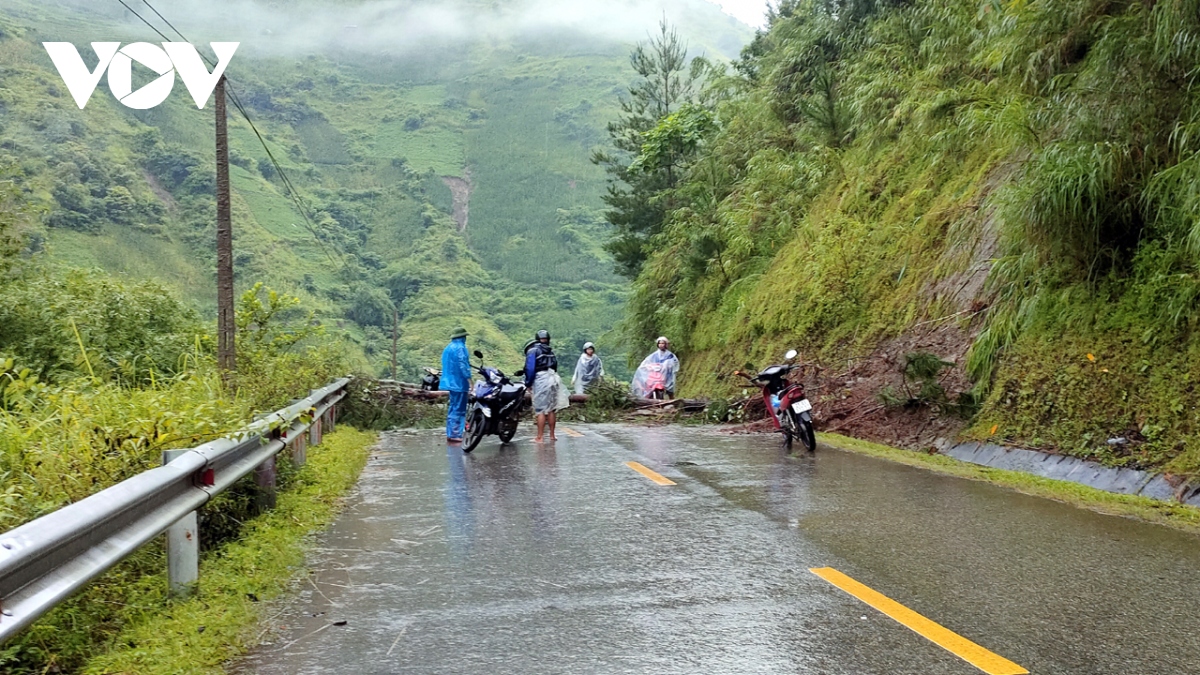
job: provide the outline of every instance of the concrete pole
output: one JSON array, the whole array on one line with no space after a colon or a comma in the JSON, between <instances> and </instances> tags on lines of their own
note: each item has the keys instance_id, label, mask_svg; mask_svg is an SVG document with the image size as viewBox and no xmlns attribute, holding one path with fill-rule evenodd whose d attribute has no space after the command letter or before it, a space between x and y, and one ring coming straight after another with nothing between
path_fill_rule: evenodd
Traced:
<instances>
[{"instance_id":1,"label":"concrete pole","mask_svg":"<svg viewBox=\"0 0 1200 675\"><path fill-rule=\"evenodd\" d=\"M193 510L167 529L168 586L170 595L178 597L188 596L194 591L199 575L199 536L197 512ZM186 449L163 451L163 465L167 464L180 455L189 451Z\"/></svg>"},{"instance_id":2,"label":"concrete pole","mask_svg":"<svg viewBox=\"0 0 1200 675\"><path fill-rule=\"evenodd\" d=\"M223 382L231 390L236 372L235 353L235 309L231 213L225 93L225 80L222 75L215 88L216 142L216 171L217 211L216 234L218 335L218 366Z\"/></svg>"}]
</instances>

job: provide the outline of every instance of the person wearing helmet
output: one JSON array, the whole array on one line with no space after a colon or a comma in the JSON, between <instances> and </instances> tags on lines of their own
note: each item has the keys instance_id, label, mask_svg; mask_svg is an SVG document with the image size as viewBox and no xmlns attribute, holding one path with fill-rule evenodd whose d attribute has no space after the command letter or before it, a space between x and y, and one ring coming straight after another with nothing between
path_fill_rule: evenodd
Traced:
<instances>
[{"instance_id":1,"label":"person wearing helmet","mask_svg":"<svg viewBox=\"0 0 1200 675\"><path fill-rule=\"evenodd\" d=\"M582 353L577 363L571 382L576 394L584 394L587 388L605 375L602 362L596 354L595 345L591 342L586 342Z\"/></svg>"},{"instance_id":2,"label":"person wearing helmet","mask_svg":"<svg viewBox=\"0 0 1200 675\"><path fill-rule=\"evenodd\" d=\"M657 349L644 359L635 372L631 386L632 395L644 398L654 398L658 397L673 398L676 387L676 375L680 366L679 360L669 349L669 340L665 337L659 337L656 341Z\"/></svg>"},{"instance_id":3,"label":"person wearing helmet","mask_svg":"<svg viewBox=\"0 0 1200 675\"><path fill-rule=\"evenodd\" d=\"M442 353L442 374L438 385L441 390L449 392L449 402L447 410L446 435L448 443L461 442L463 436L471 377L470 360L465 342L468 332L461 326L454 329L450 336L451 340Z\"/></svg>"},{"instance_id":4,"label":"person wearing helmet","mask_svg":"<svg viewBox=\"0 0 1200 675\"><path fill-rule=\"evenodd\" d=\"M539 330L535 337L536 343L530 347L526 355L525 374L526 385L532 393L533 405L537 423L536 443L543 442L545 428L549 427L550 440L557 440L555 433L559 380L557 373L558 361L550 345L550 334L545 330Z\"/></svg>"}]
</instances>

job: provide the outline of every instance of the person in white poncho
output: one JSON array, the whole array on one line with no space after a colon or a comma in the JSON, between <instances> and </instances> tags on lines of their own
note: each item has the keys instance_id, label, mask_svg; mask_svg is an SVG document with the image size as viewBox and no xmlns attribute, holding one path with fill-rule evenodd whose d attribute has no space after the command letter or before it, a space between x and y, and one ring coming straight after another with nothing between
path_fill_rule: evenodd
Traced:
<instances>
[{"instance_id":1,"label":"person in white poncho","mask_svg":"<svg viewBox=\"0 0 1200 675\"><path fill-rule=\"evenodd\" d=\"M586 389L605 375L601 359L596 355L595 345L591 342L585 342L584 350L577 363L571 382L576 394L584 394Z\"/></svg>"},{"instance_id":2,"label":"person in white poncho","mask_svg":"<svg viewBox=\"0 0 1200 675\"><path fill-rule=\"evenodd\" d=\"M657 349L645 358L634 374L630 392L635 396L643 398L673 398L676 387L676 375L680 366L679 358L669 350L669 340L665 337L659 337L656 342Z\"/></svg>"}]
</instances>

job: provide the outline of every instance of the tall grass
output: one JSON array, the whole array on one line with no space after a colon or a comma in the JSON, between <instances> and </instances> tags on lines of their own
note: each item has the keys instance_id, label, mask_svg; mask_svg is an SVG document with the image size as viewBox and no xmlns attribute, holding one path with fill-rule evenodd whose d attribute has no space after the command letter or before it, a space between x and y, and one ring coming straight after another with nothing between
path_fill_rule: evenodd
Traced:
<instances>
[{"instance_id":1,"label":"tall grass","mask_svg":"<svg viewBox=\"0 0 1200 675\"><path fill-rule=\"evenodd\" d=\"M720 129L709 136L684 185L670 196L679 203L634 289L626 327L633 342L668 332L684 356L683 391L729 387L707 368L766 356L796 344L829 359L854 353L947 314L970 309L963 335L975 337L965 365L986 403L972 433L994 428L1015 442L1046 444L1108 461L1165 465L1184 472L1200 472L1190 408L1177 406L1192 386L1179 373L1178 355L1195 349L1200 315L1200 159L1200 18L1195 0L1150 3L1080 0L1052 3L976 3L963 0L918 0L910 3L784 2L736 66L741 80L723 84L714 107ZM946 290L976 265L991 264L987 288L976 298L957 298ZM1055 370L1103 347L1111 351L1099 377L1068 376ZM1134 435L1141 444L1124 456L1109 456L1097 439L1107 434ZM1105 378L1119 381L1123 398L1116 404Z\"/></svg>"}]
</instances>

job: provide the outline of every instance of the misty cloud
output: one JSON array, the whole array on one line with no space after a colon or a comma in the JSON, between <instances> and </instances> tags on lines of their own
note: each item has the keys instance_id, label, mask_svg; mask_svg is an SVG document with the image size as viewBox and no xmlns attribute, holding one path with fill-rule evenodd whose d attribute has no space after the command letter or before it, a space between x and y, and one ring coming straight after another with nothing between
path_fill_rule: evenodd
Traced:
<instances>
[{"instance_id":1,"label":"misty cloud","mask_svg":"<svg viewBox=\"0 0 1200 675\"><path fill-rule=\"evenodd\" d=\"M503 2L414 2L410 0L377 0L358 3L325 3L242 0L157 0L154 5L195 44L210 41L240 41L245 51L268 55L323 53L331 49L349 49L370 53L400 55L434 43L442 45L480 40L501 41L534 37L547 32L573 32L624 42L644 40L664 15L684 33L697 10L721 11L703 0L660 0L651 2L632 0L511 0ZM142 3L129 3L149 20L160 22ZM94 12L99 9L92 4L69 0L61 4L72 4ZM115 17L138 22L118 5Z\"/></svg>"}]
</instances>

